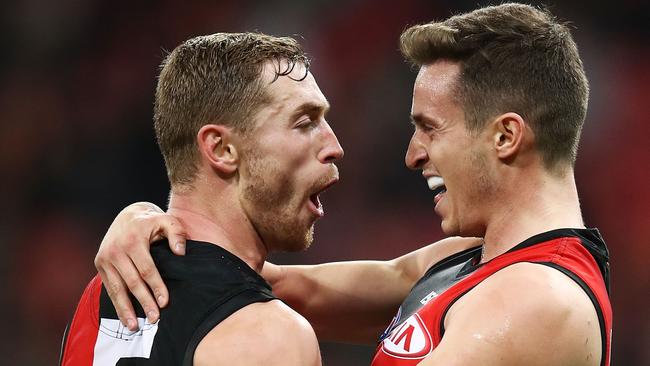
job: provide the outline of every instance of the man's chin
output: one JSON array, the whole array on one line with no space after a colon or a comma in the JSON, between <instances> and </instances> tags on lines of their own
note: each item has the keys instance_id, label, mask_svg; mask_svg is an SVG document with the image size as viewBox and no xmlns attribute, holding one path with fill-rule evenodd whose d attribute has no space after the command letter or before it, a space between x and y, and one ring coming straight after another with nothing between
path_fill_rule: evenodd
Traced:
<instances>
[{"instance_id":1,"label":"man's chin","mask_svg":"<svg viewBox=\"0 0 650 366\"><path fill-rule=\"evenodd\" d=\"M480 237L484 237L485 231L483 227L479 225L461 225L456 222L449 220L443 220L441 223L441 228L443 232L447 236L455 236L469 238Z\"/></svg>"},{"instance_id":2,"label":"man's chin","mask_svg":"<svg viewBox=\"0 0 650 366\"><path fill-rule=\"evenodd\" d=\"M451 225L443 218L441 218L440 227L442 231L445 235L451 236L453 232Z\"/></svg>"},{"instance_id":3,"label":"man's chin","mask_svg":"<svg viewBox=\"0 0 650 366\"><path fill-rule=\"evenodd\" d=\"M276 251L285 252L299 252L308 249L311 245L313 241L314 225L311 225L308 229L299 231L293 229L291 233L285 233L285 235L278 235L277 239L273 240L272 248Z\"/></svg>"},{"instance_id":4,"label":"man's chin","mask_svg":"<svg viewBox=\"0 0 650 366\"><path fill-rule=\"evenodd\" d=\"M292 252L296 252L303 251L309 248L313 242L314 229L314 225L311 225L306 231L303 235L301 235L302 240L298 240L293 243L286 251Z\"/></svg>"},{"instance_id":5,"label":"man's chin","mask_svg":"<svg viewBox=\"0 0 650 366\"><path fill-rule=\"evenodd\" d=\"M448 220L443 219L441 222L441 229L443 233L447 236L462 236L458 227L459 226L454 224Z\"/></svg>"}]
</instances>

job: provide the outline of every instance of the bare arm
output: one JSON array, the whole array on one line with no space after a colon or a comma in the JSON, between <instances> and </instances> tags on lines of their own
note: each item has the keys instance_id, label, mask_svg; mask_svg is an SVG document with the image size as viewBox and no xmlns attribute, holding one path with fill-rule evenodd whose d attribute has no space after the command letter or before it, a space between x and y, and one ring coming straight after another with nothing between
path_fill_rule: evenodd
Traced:
<instances>
[{"instance_id":1,"label":"bare arm","mask_svg":"<svg viewBox=\"0 0 650 366\"><path fill-rule=\"evenodd\" d=\"M397 258L389 261L362 261L338 262L307 266L276 266L267 262L262 273L272 286L275 294L308 319L316 331L319 339L353 343L374 344L379 334L385 329L414 284L426 271L431 265L454 253L479 244L477 239L448 238Z\"/></svg>"},{"instance_id":2,"label":"bare arm","mask_svg":"<svg viewBox=\"0 0 650 366\"><path fill-rule=\"evenodd\" d=\"M272 285L275 293L307 318L314 326L319 336L325 339L357 343L374 343L378 334L384 329L413 285L432 264L456 252L479 244L477 239L448 238L390 261L362 261L333 263L311 266L275 266L269 263L265 265L262 274ZM103 240L95 261L96 266L116 309L120 320L132 330L137 329L134 312L127 291L131 291L143 308L151 322L158 320L158 306L164 307L168 300L168 293L149 253L149 244L163 236L168 237L173 251L182 255L185 241L182 225L172 216L164 213L157 206L147 203L138 203L127 207L117 216Z\"/></svg>"},{"instance_id":3,"label":"bare arm","mask_svg":"<svg viewBox=\"0 0 650 366\"><path fill-rule=\"evenodd\" d=\"M420 365L426 366L449 365L484 365L488 366L531 365L561 365L596 366L600 364L601 351L600 332L596 311L588 297L580 287L567 277L556 270L538 264L518 263L498 272L457 301L450 309L445 320L445 333L441 342L436 348Z\"/></svg>"},{"instance_id":4,"label":"bare arm","mask_svg":"<svg viewBox=\"0 0 650 366\"><path fill-rule=\"evenodd\" d=\"M272 301L265 303L257 303L246 306L230 316L210 331L198 345L194 357L194 365L203 366L223 365L232 366L256 365L273 366L317 366L321 365L321 361L318 342L312 328L304 318L279 301Z\"/></svg>"}]
</instances>

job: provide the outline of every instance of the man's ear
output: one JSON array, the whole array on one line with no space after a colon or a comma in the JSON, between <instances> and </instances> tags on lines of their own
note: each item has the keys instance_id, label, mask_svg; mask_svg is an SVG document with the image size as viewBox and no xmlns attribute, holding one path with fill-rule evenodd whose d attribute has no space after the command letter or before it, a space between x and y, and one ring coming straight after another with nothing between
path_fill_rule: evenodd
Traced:
<instances>
[{"instance_id":1,"label":"man's ear","mask_svg":"<svg viewBox=\"0 0 650 366\"><path fill-rule=\"evenodd\" d=\"M216 170L225 174L233 174L238 168L239 160L238 151L234 144L235 134L230 127L221 125L209 124L202 127L197 134L197 140L199 151L203 158Z\"/></svg>"},{"instance_id":2,"label":"man's ear","mask_svg":"<svg viewBox=\"0 0 650 366\"><path fill-rule=\"evenodd\" d=\"M515 157L517 153L521 151L523 146L525 135L528 131L527 130L526 122L524 120L518 113L508 112L497 117L493 122L493 146L499 158L503 160L509 160Z\"/></svg>"}]
</instances>

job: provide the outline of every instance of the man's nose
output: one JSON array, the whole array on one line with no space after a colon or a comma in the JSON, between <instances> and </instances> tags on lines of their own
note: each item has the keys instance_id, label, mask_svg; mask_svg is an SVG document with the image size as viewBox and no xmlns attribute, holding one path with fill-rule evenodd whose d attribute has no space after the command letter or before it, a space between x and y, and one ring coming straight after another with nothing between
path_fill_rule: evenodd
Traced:
<instances>
[{"instance_id":1,"label":"man's nose","mask_svg":"<svg viewBox=\"0 0 650 366\"><path fill-rule=\"evenodd\" d=\"M344 156L344 152L335 134L327 122L324 122L323 135L324 146L319 153L318 159L323 163L330 163L340 159Z\"/></svg>"},{"instance_id":2,"label":"man's nose","mask_svg":"<svg viewBox=\"0 0 650 366\"><path fill-rule=\"evenodd\" d=\"M428 157L427 152L423 143L419 140L418 131L415 131L409 143L405 158L405 163L409 168L414 170L421 169L424 164L428 161Z\"/></svg>"}]
</instances>

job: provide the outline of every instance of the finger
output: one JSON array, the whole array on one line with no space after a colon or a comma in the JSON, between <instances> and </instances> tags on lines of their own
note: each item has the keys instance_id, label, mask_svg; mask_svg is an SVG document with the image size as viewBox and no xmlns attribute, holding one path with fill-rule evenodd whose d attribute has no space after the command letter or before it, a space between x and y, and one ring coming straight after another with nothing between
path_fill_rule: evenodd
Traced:
<instances>
[{"instance_id":1,"label":"finger","mask_svg":"<svg viewBox=\"0 0 650 366\"><path fill-rule=\"evenodd\" d=\"M161 214L156 217L158 228L158 232L168 239L168 242L171 250L177 255L185 255L186 241L186 232L181 222L173 216L168 214Z\"/></svg>"},{"instance_id":2,"label":"finger","mask_svg":"<svg viewBox=\"0 0 650 366\"><path fill-rule=\"evenodd\" d=\"M100 277L110 299L122 324L126 326L131 331L138 331L138 323L136 319L136 315L130 300L124 283L114 268L109 266L98 269Z\"/></svg>"},{"instance_id":3,"label":"finger","mask_svg":"<svg viewBox=\"0 0 650 366\"><path fill-rule=\"evenodd\" d=\"M162 307L166 306L169 298L168 290L157 269L149 251L141 246L133 247L130 258L140 277L146 284L153 294L158 306L154 309L150 310L159 311L158 307L163 308ZM147 309L147 305L138 299L143 306L144 309Z\"/></svg>"},{"instance_id":4,"label":"finger","mask_svg":"<svg viewBox=\"0 0 650 366\"><path fill-rule=\"evenodd\" d=\"M150 322L156 322L159 317L159 308L147 285L141 277L139 270L129 256L135 255L139 260L140 265L146 275L151 279L153 272L159 276L148 251L150 246L145 237L135 241L136 236L131 236L131 239L124 243L122 248L116 244L112 244L105 240L106 244L101 247L95 259L95 265L99 271L104 270L109 274L114 274L115 278L109 278L109 285L115 287L109 294L113 302L122 307L128 305L128 315L132 315L132 305L127 290L131 292L141 306ZM163 292L165 302L168 296L165 288ZM121 303L126 300L128 304ZM157 281L162 284L162 279Z\"/></svg>"},{"instance_id":5,"label":"finger","mask_svg":"<svg viewBox=\"0 0 650 366\"><path fill-rule=\"evenodd\" d=\"M140 273L131 259L125 256L121 256L114 264L115 268L122 279L126 286L136 299L141 306L150 322L155 323L159 317L159 309L149 288L142 278Z\"/></svg>"}]
</instances>

